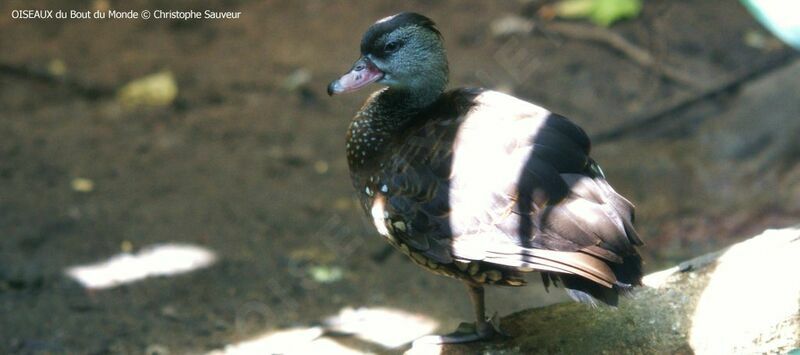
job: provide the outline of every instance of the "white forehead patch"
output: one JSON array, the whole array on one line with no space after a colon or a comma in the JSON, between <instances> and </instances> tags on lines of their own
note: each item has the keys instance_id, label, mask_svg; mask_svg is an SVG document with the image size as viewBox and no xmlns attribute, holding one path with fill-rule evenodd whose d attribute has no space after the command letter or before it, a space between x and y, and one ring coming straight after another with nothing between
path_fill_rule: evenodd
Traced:
<instances>
[{"instance_id":1,"label":"white forehead patch","mask_svg":"<svg viewBox=\"0 0 800 355\"><path fill-rule=\"evenodd\" d=\"M393 15L390 16L386 17L385 17L377 21L376 24L382 23L388 21L389 21L397 16L397 14Z\"/></svg>"}]
</instances>

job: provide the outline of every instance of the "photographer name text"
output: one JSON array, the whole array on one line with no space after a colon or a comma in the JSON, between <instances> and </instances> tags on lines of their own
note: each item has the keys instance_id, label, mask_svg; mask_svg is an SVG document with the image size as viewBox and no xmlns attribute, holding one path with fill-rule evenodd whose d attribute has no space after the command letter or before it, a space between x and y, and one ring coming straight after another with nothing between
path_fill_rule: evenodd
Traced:
<instances>
[{"instance_id":1,"label":"photographer name text","mask_svg":"<svg viewBox=\"0 0 800 355\"><path fill-rule=\"evenodd\" d=\"M240 19L242 11L182 10L107 10L103 11L99 10L41 10L25 9L23 10L12 10L11 15L12 19L37 20L62 19L77 19L81 20L98 19L141 19L145 20L152 19L188 20L215 19Z\"/></svg>"}]
</instances>

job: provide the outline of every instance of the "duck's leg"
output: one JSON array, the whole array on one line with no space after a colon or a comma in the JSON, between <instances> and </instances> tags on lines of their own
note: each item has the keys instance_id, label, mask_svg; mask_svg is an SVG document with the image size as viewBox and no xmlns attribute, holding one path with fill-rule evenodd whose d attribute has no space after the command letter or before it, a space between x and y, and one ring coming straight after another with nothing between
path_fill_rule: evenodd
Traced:
<instances>
[{"instance_id":1,"label":"duck's leg","mask_svg":"<svg viewBox=\"0 0 800 355\"><path fill-rule=\"evenodd\" d=\"M485 299L483 286L466 283L465 285L467 288L468 292L473 308L476 320L475 329L475 333L478 337L478 339L482 339L490 337L495 333L493 327L487 320L485 314Z\"/></svg>"},{"instance_id":2,"label":"duck's leg","mask_svg":"<svg viewBox=\"0 0 800 355\"><path fill-rule=\"evenodd\" d=\"M496 324L494 324L493 319L487 320L485 314L484 290L483 286L477 284L465 282L470 298L476 318L476 322L473 328L468 330L462 330L463 323L456 332L445 335L429 336L423 337L414 342L441 344L463 343L484 340L490 338L496 334L502 334Z\"/></svg>"}]
</instances>

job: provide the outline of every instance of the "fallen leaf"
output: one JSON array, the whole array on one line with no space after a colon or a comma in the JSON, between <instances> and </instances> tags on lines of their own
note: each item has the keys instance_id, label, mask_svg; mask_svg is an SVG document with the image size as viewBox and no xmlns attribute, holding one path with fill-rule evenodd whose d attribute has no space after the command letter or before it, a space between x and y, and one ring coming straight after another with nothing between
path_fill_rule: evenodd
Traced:
<instances>
[{"instance_id":1,"label":"fallen leaf","mask_svg":"<svg viewBox=\"0 0 800 355\"><path fill-rule=\"evenodd\" d=\"M319 174L325 174L329 169L329 165L326 161L322 160L321 160L314 162L314 170Z\"/></svg>"},{"instance_id":2,"label":"fallen leaf","mask_svg":"<svg viewBox=\"0 0 800 355\"><path fill-rule=\"evenodd\" d=\"M165 106L171 104L177 96L178 92L178 87L173 74L169 71L163 71L134 80L122 87L117 94L117 98L125 107L148 106Z\"/></svg>"},{"instance_id":3,"label":"fallen leaf","mask_svg":"<svg viewBox=\"0 0 800 355\"><path fill-rule=\"evenodd\" d=\"M641 0L562 0L555 5L555 11L558 17L577 19L586 18L596 24L607 27L618 21L636 17L641 12L642 4Z\"/></svg>"},{"instance_id":4,"label":"fallen leaf","mask_svg":"<svg viewBox=\"0 0 800 355\"><path fill-rule=\"evenodd\" d=\"M53 59L48 63L47 67L47 71L54 76L62 76L66 73L67 69L67 67L65 63L60 59Z\"/></svg>"},{"instance_id":5,"label":"fallen leaf","mask_svg":"<svg viewBox=\"0 0 800 355\"><path fill-rule=\"evenodd\" d=\"M320 283L332 283L341 280L343 277L344 272L340 267L332 266L314 266L309 268L309 272L313 280Z\"/></svg>"},{"instance_id":6,"label":"fallen leaf","mask_svg":"<svg viewBox=\"0 0 800 355\"><path fill-rule=\"evenodd\" d=\"M74 178L71 182L71 186L74 191L81 192L90 192L94 189L94 184L92 180L84 178Z\"/></svg>"}]
</instances>

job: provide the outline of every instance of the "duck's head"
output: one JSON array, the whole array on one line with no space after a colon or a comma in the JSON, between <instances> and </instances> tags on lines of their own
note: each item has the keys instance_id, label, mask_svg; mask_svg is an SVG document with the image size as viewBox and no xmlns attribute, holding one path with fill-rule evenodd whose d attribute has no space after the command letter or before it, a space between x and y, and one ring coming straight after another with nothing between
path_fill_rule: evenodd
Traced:
<instances>
[{"instance_id":1,"label":"duck's head","mask_svg":"<svg viewBox=\"0 0 800 355\"><path fill-rule=\"evenodd\" d=\"M371 26L364 35L361 42L361 58L356 61L351 70L340 78L330 83L327 91L331 95L354 91L374 82L385 85L394 90L406 91L419 95L438 95L445 89L448 78L448 69L446 56L441 36L432 20L420 14L404 12L380 20Z\"/></svg>"}]
</instances>

